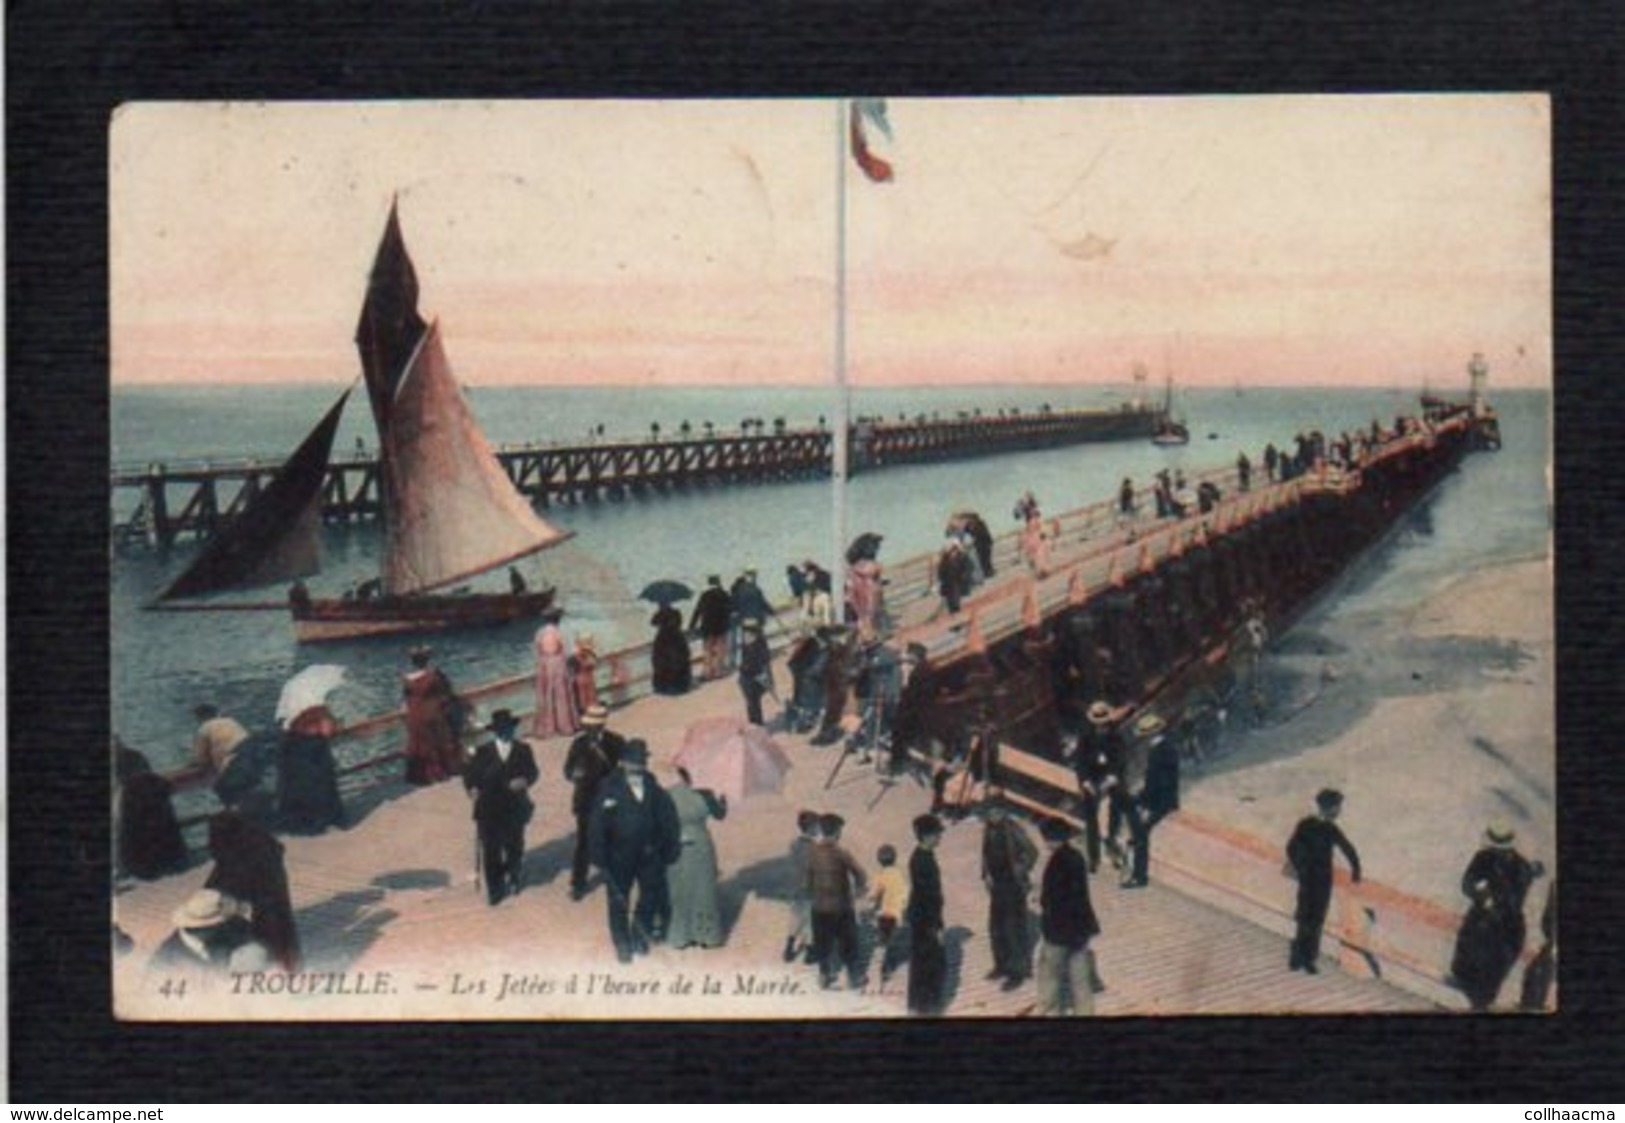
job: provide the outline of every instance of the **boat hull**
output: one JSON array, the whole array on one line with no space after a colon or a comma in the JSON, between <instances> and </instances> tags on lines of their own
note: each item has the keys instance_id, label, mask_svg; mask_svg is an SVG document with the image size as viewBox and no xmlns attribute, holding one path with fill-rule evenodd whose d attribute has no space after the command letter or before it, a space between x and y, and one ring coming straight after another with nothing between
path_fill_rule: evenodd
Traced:
<instances>
[{"instance_id":1,"label":"boat hull","mask_svg":"<svg viewBox=\"0 0 1625 1123\"><path fill-rule=\"evenodd\" d=\"M473 594L450 596L386 597L368 601L319 599L292 609L296 638L299 643L333 642L373 637L438 632L498 626L519 620L537 618L553 604L554 589L516 594Z\"/></svg>"}]
</instances>

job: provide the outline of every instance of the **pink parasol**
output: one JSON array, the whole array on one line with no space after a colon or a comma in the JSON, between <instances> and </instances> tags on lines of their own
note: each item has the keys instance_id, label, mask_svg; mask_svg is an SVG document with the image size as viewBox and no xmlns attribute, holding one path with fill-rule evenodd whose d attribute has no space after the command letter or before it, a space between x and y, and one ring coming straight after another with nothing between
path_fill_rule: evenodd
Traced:
<instances>
[{"instance_id":1,"label":"pink parasol","mask_svg":"<svg viewBox=\"0 0 1625 1123\"><path fill-rule=\"evenodd\" d=\"M733 717L713 717L696 722L687 729L682 747L675 758L675 764L688 772L695 788L706 788L735 802L751 795L780 791L791 765L789 757L763 728Z\"/></svg>"}]
</instances>

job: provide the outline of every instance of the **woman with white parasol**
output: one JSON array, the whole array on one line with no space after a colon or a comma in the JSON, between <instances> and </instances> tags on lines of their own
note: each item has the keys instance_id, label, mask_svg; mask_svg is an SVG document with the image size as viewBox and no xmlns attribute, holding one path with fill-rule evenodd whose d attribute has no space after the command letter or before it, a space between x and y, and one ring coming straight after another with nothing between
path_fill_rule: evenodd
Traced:
<instances>
[{"instance_id":1,"label":"woman with white parasol","mask_svg":"<svg viewBox=\"0 0 1625 1123\"><path fill-rule=\"evenodd\" d=\"M330 740L340 729L338 721L326 704L327 696L344 680L345 668L334 665L313 665L296 674L284 687L276 711L276 719L283 732L279 747L276 807L278 826L293 834L318 834L333 826L343 826L345 817Z\"/></svg>"}]
</instances>

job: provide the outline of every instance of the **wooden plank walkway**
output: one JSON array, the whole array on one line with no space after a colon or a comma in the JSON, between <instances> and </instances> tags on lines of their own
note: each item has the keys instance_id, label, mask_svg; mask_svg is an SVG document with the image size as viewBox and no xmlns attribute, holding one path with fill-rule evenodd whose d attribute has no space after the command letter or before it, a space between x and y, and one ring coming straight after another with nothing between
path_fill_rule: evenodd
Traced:
<instances>
[{"instance_id":1,"label":"wooden plank walkway","mask_svg":"<svg viewBox=\"0 0 1625 1123\"><path fill-rule=\"evenodd\" d=\"M711 829L721 858L723 911L730 941L719 949L660 949L624 969L614 962L600 892L574 903L567 892L573 825L561 772L563 741L539 742L538 816L528 835L526 892L492 909L473 880L473 828L460 784L378 790L369 806L359 803L352 827L317 838L285 838L290 885L310 970L390 970L407 990L380 1007L303 1001L290 1016L319 1018L396 1017L528 1018L713 1017L869 1018L905 1015L905 972L880 987L878 953L866 947L871 985L865 991L819 991L812 968L784 963L786 851L799 807L842 813L848 824L843 844L871 874L880 843L895 845L904 864L912 847L911 820L930 805L929 791L910 778L889 785L850 757L827 789L836 751L780 735L794 762L784 793L747 799ZM1108 989L1096 1006L1102 1015L1414 1011L1435 1008L1431 1002L1385 983L1342 973L1330 957L1315 978L1286 970L1286 938L1173 890L1155 864L1149 890L1122 892L1103 873L1091 886L1104 931L1095 947ZM950 953L950 1016L1014 1018L1032 1012L1032 983L1010 994L983 979L992 962L986 935L986 898L979 876L981 824L971 818L951 826L939 852L944 873ZM116 962L117 994L141 996L151 984L143 965L170 928L169 915L207 876L202 865L176 877L132 886L114 898L115 919L138 945ZM592 997L451 998L452 974L464 977L606 975L629 987L711 976L724 991L710 1000L675 998L665 993ZM679 698L649 698L616 717L620 731L649 739L657 762L671 759L689 722L741 708L734 684L717 681ZM789 994L735 994L741 981L797 989Z\"/></svg>"}]
</instances>

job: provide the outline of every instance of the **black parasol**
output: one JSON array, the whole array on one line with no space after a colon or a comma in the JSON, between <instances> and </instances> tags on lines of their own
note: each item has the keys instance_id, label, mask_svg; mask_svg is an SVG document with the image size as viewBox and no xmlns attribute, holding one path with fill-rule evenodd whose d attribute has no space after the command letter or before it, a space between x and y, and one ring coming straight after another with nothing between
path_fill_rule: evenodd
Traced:
<instances>
[{"instance_id":1,"label":"black parasol","mask_svg":"<svg viewBox=\"0 0 1625 1123\"><path fill-rule=\"evenodd\" d=\"M857 537L849 547L846 553L847 564L855 564L861 560L875 560L884 536L871 532L865 532Z\"/></svg>"},{"instance_id":2,"label":"black parasol","mask_svg":"<svg viewBox=\"0 0 1625 1123\"><path fill-rule=\"evenodd\" d=\"M640 599L663 605L692 598L694 594L690 588L682 583L674 580L658 580L648 584L640 594Z\"/></svg>"}]
</instances>

